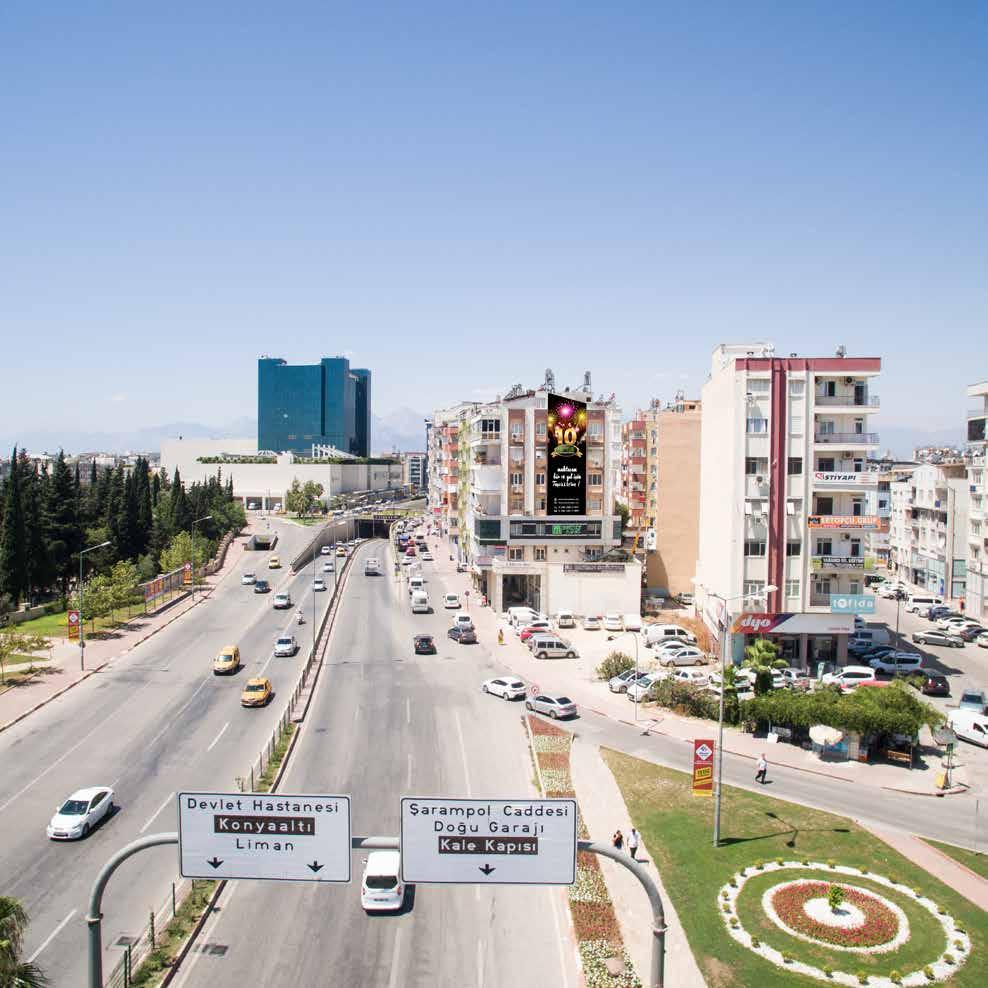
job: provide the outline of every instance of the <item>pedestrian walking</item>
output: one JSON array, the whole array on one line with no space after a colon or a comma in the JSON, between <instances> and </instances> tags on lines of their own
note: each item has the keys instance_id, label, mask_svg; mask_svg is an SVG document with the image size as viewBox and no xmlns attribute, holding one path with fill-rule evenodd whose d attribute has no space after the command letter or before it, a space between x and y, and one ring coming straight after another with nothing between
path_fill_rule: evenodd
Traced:
<instances>
[{"instance_id":1,"label":"pedestrian walking","mask_svg":"<svg viewBox=\"0 0 988 988\"><path fill-rule=\"evenodd\" d=\"M498 645L504 645L504 634L503 629L499 629L498 634Z\"/></svg>"},{"instance_id":2,"label":"pedestrian walking","mask_svg":"<svg viewBox=\"0 0 988 988\"><path fill-rule=\"evenodd\" d=\"M624 841L624 837L619 828L612 837L612 846L619 851L623 850Z\"/></svg>"},{"instance_id":3,"label":"pedestrian walking","mask_svg":"<svg viewBox=\"0 0 988 988\"><path fill-rule=\"evenodd\" d=\"M756 782L758 782L764 785L766 783L767 775L767 761L763 753L758 757L757 765L757 769L755 777Z\"/></svg>"},{"instance_id":4,"label":"pedestrian walking","mask_svg":"<svg viewBox=\"0 0 988 988\"><path fill-rule=\"evenodd\" d=\"M628 842L629 852L630 856L633 860L637 860L636 856L640 841L640 837L639 833L635 827L632 827L629 835Z\"/></svg>"}]
</instances>

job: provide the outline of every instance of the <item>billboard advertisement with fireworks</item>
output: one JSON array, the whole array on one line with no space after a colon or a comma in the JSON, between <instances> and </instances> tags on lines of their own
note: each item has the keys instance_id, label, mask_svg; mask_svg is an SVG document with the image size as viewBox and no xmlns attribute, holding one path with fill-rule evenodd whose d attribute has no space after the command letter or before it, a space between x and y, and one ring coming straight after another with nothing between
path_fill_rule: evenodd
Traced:
<instances>
[{"instance_id":1,"label":"billboard advertisement with fireworks","mask_svg":"<svg viewBox=\"0 0 988 988\"><path fill-rule=\"evenodd\" d=\"M586 515L586 452L587 404L563 395L548 394L548 446L547 511L549 515Z\"/></svg>"}]
</instances>

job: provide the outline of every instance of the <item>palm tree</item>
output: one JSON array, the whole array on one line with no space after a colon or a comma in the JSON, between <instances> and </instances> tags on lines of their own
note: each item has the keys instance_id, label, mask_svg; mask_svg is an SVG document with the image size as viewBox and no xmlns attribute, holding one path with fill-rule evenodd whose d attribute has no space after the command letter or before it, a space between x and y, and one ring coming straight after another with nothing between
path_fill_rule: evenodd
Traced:
<instances>
[{"instance_id":1,"label":"palm tree","mask_svg":"<svg viewBox=\"0 0 988 988\"><path fill-rule=\"evenodd\" d=\"M756 641L745 649L745 659L742 665L753 670L756 675L755 690L756 694L761 694L771 689L773 669L786 667L787 662L779 657L777 644L763 638Z\"/></svg>"},{"instance_id":2,"label":"palm tree","mask_svg":"<svg viewBox=\"0 0 988 988\"><path fill-rule=\"evenodd\" d=\"M20 959L24 933L28 924L27 912L17 899L0 896L0 988L46 988L50 983L46 975L34 964Z\"/></svg>"}]
</instances>

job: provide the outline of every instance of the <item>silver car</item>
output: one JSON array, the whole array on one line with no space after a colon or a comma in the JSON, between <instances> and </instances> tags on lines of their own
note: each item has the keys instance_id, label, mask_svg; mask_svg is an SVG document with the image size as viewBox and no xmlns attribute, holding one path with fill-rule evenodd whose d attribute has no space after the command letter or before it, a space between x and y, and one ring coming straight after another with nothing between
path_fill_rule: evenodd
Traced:
<instances>
[{"instance_id":1,"label":"silver car","mask_svg":"<svg viewBox=\"0 0 988 988\"><path fill-rule=\"evenodd\" d=\"M547 715L553 719L565 717L575 717L577 713L577 706L571 699L564 695L555 695L539 694L526 701L526 709Z\"/></svg>"},{"instance_id":2,"label":"silver car","mask_svg":"<svg viewBox=\"0 0 988 988\"><path fill-rule=\"evenodd\" d=\"M659 662L666 667L694 665L703 665L706 661L706 655L698 648L689 646L681 649L672 649L662 652L658 658Z\"/></svg>"},{"instance_id":3,"label":"silver car","mask_svg":"<svg viewBox=\"0 0 988 988\"><path fill-rule=\"evenodd\" d=\"M298 645L294 636L287 636L281 636L276 639L274 650L275 657L292 657L298 652Z\"/></svg>"},{"instance_id":4,"label":"silver car","mask_svg":"<svg viewBox=\"0 0 988 988\"><path fill-rule=\"evenodd\" d=\"M608 682L608 686L611 692L620 693L626 693L630 685L648 675L641 671L637 672L633 669L629 669L611 678Z\"/></svg>"}]
</instances>

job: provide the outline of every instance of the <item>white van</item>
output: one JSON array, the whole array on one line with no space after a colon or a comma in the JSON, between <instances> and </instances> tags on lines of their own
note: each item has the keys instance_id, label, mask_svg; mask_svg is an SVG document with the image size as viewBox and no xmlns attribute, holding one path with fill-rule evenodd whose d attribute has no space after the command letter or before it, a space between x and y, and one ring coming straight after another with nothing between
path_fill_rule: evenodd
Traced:
<instances>
[{"instance_id":1,"label":"white van","mask_svg":"<svg viewBox=\"0 0 988 988\"><path fill-rule=\"evenodd\" d=\"M891 640L889 630L880 627L872 628L867 627L854 630L848 641L848 647L850 651L860 652L872 647L882 645L888 645Z\"/></svg>"},{"instance_id":2,"label":"white van","mask_svg":"<svg viewBox=\"0 0 988 988\"><path fill-rule=\"evenodd\" d=\"M395 912L401 910L404 904L404 889L401 883L400 872L400 852L395 850L376 850L369 853L365 866L361 886L361 904L366 912L385 911Z\"/></svg>"},{"instance_id":3,"label":"white van","mask_svg":"<svg viewBox=\"0 0 988 988\"><path fill-rule=\"evenodd\" d=\"M672 624L655 624L647 626L645 639L646 645L650 647L668 641L679 641L692 645L696 645L696 637L688 630L680 626Z\"/></svg>"},{"instance_id":4,"label":"white van","mask_svg":"<svg viewBox=\"0 0 988 988\"><path fill-rule=\"evenodd\" d=\"M365 562L364 571L365 575L378 575L380 571L379 568L379 563L377 559L373 557L368 557Z\"/></svg>"},{"instance_id":5,"label":"white van","mask_svg":"<svg viewBox=\"0 0 988 988\"><path fill-rule=\"evenodd\" d=\"M425 581L423 577L418 575L414 575L409 578L408 585L408 591L410 595L417 591L424 591L425 587Z\"/></svg>"},{"instance_id":6,"label":"white van","mask_svg":"<svg viewBox=\"0 0 988 988\"><path fill-rule=\"evenodd\" d=\"M980 746L988 748L988 716L972 710L958 710L950 713L947 719L948 726L954 731L958 738Z\"/></svg>"},{"instance_id":7,"label":"white van","mask_svg":"<svg viewBox=\"0 0 988 988\"><path fill-rule=\"evenodd\" d=\"M518 625L524 626L533 621L541 616L532 608L525 606L516 606L507 608L507 615L509 623L516 628Z\"/></svg>"},{"instance_id":8,"label":"white van","mask_svg":"<svg viewBox=\"0 0 988 988\"><path fill-rule=\"evenodd\" d=\"M426 592L422 590L418 590L411 593L411 609L412 613L430 613L431 609L428 596Z\"/></svg>"},{"instance_id":9,"label":"white van","mask_svg":"<svg viewBox=\"0 0 988 988\"><path fill-rule=\"evenodd\" d=\"M559 658L577 658L578 654L575 648L570 644L554 636L543 636L537 634L532 636L531 642L533 655L536 659Z\"/></svg>"},{"instance_id":10,"label":"white van","mask_svg":"<svg viewBox=\"0 0 988 988\"><path fill-rule=\"evenodd\" d=\"M910 595L907 600L906 607L907 612L918 613L922 609L927 609L931 606L938 605L942 605L944 602L942 597L934 595L921 593Z\"/></svg>"}]
</instances>

